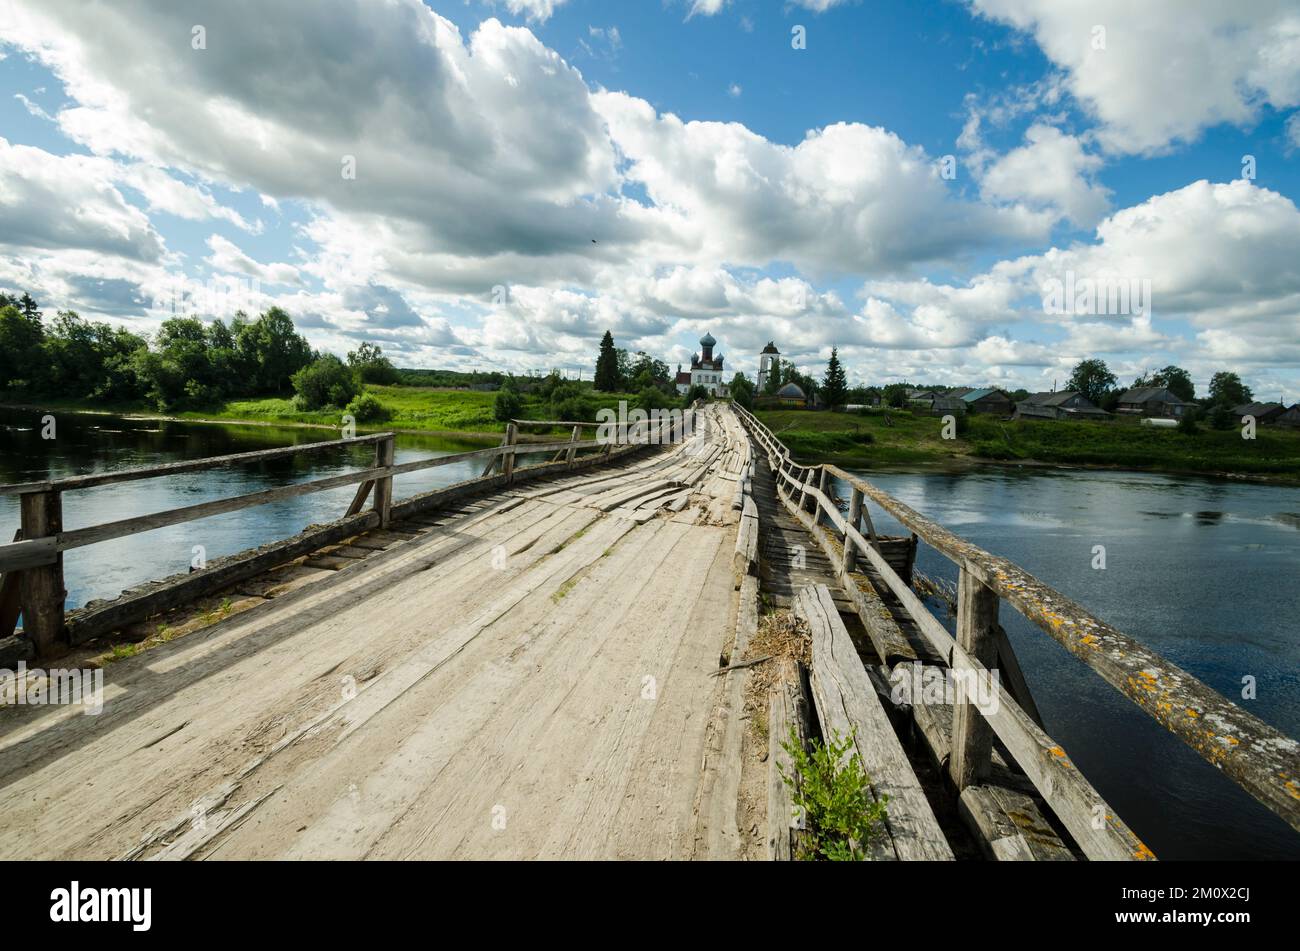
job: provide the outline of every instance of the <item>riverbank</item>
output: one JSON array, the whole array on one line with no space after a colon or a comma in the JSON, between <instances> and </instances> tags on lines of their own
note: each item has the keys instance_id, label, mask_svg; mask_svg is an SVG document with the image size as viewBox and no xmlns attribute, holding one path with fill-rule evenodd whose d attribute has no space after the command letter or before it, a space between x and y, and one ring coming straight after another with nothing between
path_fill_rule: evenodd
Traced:
<instances>
[{"instance_id":1,"label":"riverbank","mask_svg":"<svg viewBox=\"0 0 1300 951\"><path fill-rule=\"evenodd\" d=\"M966 468L986 464L1132 470L1255 480L1300 482L1300 432L1261 427L1255 440L1244 440L1238 428L1219 432L1202 425L1196 433L1146 427L1125 419L1100 422L1003 421L983 416L969 417L964 432L944 440L942 419L896 410L874 410L859 414L782 410L761 412L756 415L783 441L800 462L829 462L846 468L873 469L908 467Z\"/></svg>"},{"instance_id":2,"label":"riverbank","mask_svg":"<svg viewBox=\"0 0 1300 951\"><path fill-rule=\"evenodd\" d=\"M393 415L385 422L357 422L357 432L389 431L404 434L490 441L500 439L506 425L494 417L496 393L438 388L367 385L365 392L375 396ZM44 399L37 402L0 403L0 408L10 409L108 415L141 420L310 428L338 432L343 424L341 410L301 412L290 398L266 398L228 401L202 410L161 413L142 402L114 403L99 401ZM519 419L552 419L549 403L543 399L523 396ZM622 400L634 405L636 398L629 394L600 394L592 394L593 403L615 409ZM531 434L521 434L523 440Z\"/></svg>"}]
</instances>

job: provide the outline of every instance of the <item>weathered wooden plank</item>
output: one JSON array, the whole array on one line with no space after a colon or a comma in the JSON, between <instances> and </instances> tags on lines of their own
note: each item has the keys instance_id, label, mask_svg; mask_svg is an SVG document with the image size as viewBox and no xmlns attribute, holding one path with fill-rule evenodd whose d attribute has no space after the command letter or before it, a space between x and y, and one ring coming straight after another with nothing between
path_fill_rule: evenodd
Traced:
<instances>
[{"instance_id":1,"label":"weathered wooden plank","mask_svg":"<svg viewBox=\"0 0 1300 951\"><path fill-rule=\"evenodd\" d=\"M79 644L217 592L334 542L340 541L373 527L377 520L374 512L367 512L324 526L313 526L291 538L212 562L203 570L176 575L136 592L128 592L113 601L95 602L69 614L68 627L70 643Z\"/></svg>"},{"instance_id":2,"label":"weathered wooden plank","mask_svg":"<svg viewBox=\"0 0 1300 951\"><path fill-rule=\"evenodd\" d=\"M12 543L0 545L0 572L7 573L20 571L24 569L53 565L58 557L57 537L49 537L26 540L17 540Z\"/></svg>"},{"instance_id":3,"label":"weathered wooden plank","mask_svg":"<svg viewBox=\"0 0 1300 951\"><path fill-rule=\"evenodd\" d=\"M957 621L957 640L965 655L975 658L985 667L991 667L996 661L998 644L996 632L1000 599L996 594L963 569L959 578ZM949 773L958 792L987 775L992 746L992 732L980 711L975 705L975 697L962 692L959 687L954 708L953 737ZM955 664L953 670L960 684L967 671Z\"/></svg>"},{"instance_id":4,"label":"weathered wooden plank","mask_svg":"<svg viewBox=\"0 0 1300 951\"><path fill-rule=\"evenodd\" d=\"M826 586L806 586L795 601L795 611L809 623L812 636L812 688L824 738L850 737L877 796L888 795L888 847L894 858L909 860L946 860L954 857L928 801L870 681Z\"/></svg>"},{"instance_id":5,"label":"weathered wooden plank","mask_svg":"<svg viewBox=\"0 0 1300 951\"><path fill-rule=\"evenodd\" d=\"M392 434L375 434L365 436L212 457L161 464L152 466L75 476L52 480L18 484L0 485L0 495L10 495L53 490L66 491L232 466L267 461L325 449L374 443Z\"/></svg>"},{"instance_id":6,"label":"weathered wooden plank","mask_svg":"<svg viewBox=\"0 0 1300 951\"><path fill-rule=\"evenodd\" d=\"M385 470L373 468L326 478L198 504L102 524L58 534L58 547L61 552L80 547L159 528L340 487L378 478Z\"/></svg>"},{"instance_id":7,"label":"weathered wooden plank","mask_svg":"<svg viewBox=\"0 0 1300 951\"><path fill-rule=\"evenodd\" d=\"M393 479L391 471L395 461L395 438L390 436L376 444L375 469L388 470L388 474L375 479L373 509L379 518L380 528L387 528L391 521L391 511L393 496Z\"/></svg>"},{"instance_id":8,"label":"weathered wooden plank","mask_svg":"<svg viewBox=\"0 0 1300 951\"><path fill-rule=\"evenodd\" d=\"M1018 791L990 785L970 785L963 790L959 799L959 812L975 836L987 858L997 861L1073 861L1074 857L1039 810L1032 798Z\"/></svg>"},{"instance_id":9,"label":"weathered wooden plank","mask_svg":"<svg viewBox=\"0 0 1300 951\"><path fill-rule=\"evenodd\" d=\"M776 673L768 693L768 794L767 813L769 858L776 861L790 861L798 857L798 839L805 827L803 816L795 804L792 791L783 778L787 776L797 780L797 774L790 754L783 745L790 741L792 731L796 742L807 749L811 720L808 700L798 663L793 658L785 657L779 660Z\"/></svg>"}]
</instances>

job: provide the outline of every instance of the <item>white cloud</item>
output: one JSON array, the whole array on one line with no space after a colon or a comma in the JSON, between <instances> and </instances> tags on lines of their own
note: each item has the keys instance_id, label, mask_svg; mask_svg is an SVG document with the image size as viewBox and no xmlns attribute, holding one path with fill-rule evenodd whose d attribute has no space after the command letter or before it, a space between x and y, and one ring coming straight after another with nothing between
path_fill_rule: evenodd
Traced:
<instances>
[{"instance_id":1,"label":"white cloud","mask_svg":"<svg viewBox=\"0 0 1300 951\"><path fill-rule=\"evenodd\" d=\"M255 278L263 284L273 284L297 285L303 282L297 267L286 263L263 264L256 261L227 239L219 235L213 234L206 241L211 253L206 260L215 273L223 275L243 274Z\"/></svg>"},{"instance_id":2,"label":"white cloud","mask_svg":"<svg viewBox=\"0 0 1300 951\"><path fill-rule=\"evenodd\" d=\"M517 15L523 14L529 22L543 22L549 19L558 7L564 4L567 0L504 0L506 7L512 14Z\"/></svg>"},{"instance_id":3,"label":"white cloud","mask_svg":"<svg viewBox=\"0 0 1300 951\"><path fill-rule=\"evenodd\" d=\"M1050 125L1035 124L1026 131L1026 144L993 161L984 171L980 184L982 194L991 201L1022 202L1037 208L1051 208L1078 227L1092 227L1103 217L1109 208L1108 190L1092 181L1091 177L1103 164L1099 157L1087 154L1079 140Z\"/></svg>"},{"instance_id":4,"label":"white cloud","mask_svg":"<svg viewBox=\"0 0 1300 951\"><path fill-rule=\"evenodd\" d=\"M1067 73L1068 89L1102 124L1098 139L1107 150L1117 153L1151 153L1177 142L1194 140L1203 129L1223 122L1245 127L1254 122L1265 103L1281 110L1300 105L1300 13L1292 0L1253 0L1247 3L1226 3L1214 0L969 0L975 11L1031 34L1047 56ZM1095 29L1104 29L1104 49L1094 44Z\"/></svg>"},{"instance_id":5,"label":"white cloud","mask_svg":"<svg viewBox=\"0 0 1300 951\"><path fill-rule=\"evenodd\" d=\"M163 242L145 214L127 203L113 183L112 166L92 157L72 155L58 156L37 148L11 144L0 137L0 245L16 248L58 249L77 248L146 261L159 259L164 251Z\"/></svg>"}]
</instances>

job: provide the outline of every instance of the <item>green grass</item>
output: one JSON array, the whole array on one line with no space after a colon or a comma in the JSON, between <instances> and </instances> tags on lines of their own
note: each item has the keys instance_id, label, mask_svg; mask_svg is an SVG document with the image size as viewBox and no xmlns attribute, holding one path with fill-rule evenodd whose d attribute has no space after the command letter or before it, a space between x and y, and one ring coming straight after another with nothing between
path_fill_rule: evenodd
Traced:
<instances>
[{"instance_id":1,"label":"green grass","mask_svg":"<svg viewBox=\"0 0 1300 951\"><path fill-rule=\"evenodd\" d=\"M393 412L392 418L384 423L357 424L360 431L376 431L390 429L458 433L501 433L506 425L494 419L495 393L430 387L372 386L364 388ZM291 397L230 400L207 408L161 413L144 402L108 404L82 400L40 399L40 405L52 409L106 412L124 415L159 415L194 420L250 421L289 425L318 425L338 428L342 423L343 410L299 411ZM601 408L617 409L620 401L627 401L630 408L638 405L637 396L624 393L599 393L588 390L583 397L590 419ZM551 419L552 410L548 402L540 397L524 396L520 419ZM547 431L530 427L529 434L542 435Z\"/></svg>"},{"instance_id":2,"label":"green grass","mask_svg":"<svg viewBox=\"0 0 1300 951\"><path fill-rule=\"evenodd\" d=\"M898 410L872 411L860 414L783 410L756 414L803 462L825 462L856 468L918 464L959 464L985 460L1034 462L1202 473L1230 473L1300 477L1300 432L1261 426L1256 440L1243 440L1239 430L1215 431L1202 424L1195 434L1141 426L1131 419L1100 422L1003 421L985 416L970 416L966 433L953 440L941 439L942 420Z\"/></svg>"}]
</instances>

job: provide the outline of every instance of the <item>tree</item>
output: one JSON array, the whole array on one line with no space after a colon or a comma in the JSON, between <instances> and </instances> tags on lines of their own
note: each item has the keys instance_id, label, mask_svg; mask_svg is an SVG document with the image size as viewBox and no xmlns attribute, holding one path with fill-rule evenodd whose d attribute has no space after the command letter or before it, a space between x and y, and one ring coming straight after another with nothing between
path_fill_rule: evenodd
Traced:
<instances>
[{"instance_id":1,"label":"tree","mask_svg":"<svg viewBox=\"0 0 1300 951\"><path fill-rule=\"evenodd\" d=\"M293 387L292 378L297 372L313 362L313 353L307 340L297 333L289 315L278 307L273 307L251 323L242 323L236 333L236 346L251 375L251 391L259 393L281 393L289 391Z\"/></svg>"},{"instance_id":2,"label":"tree","mask_svg":"<svg viewBox=\"0 0 1300 951\"><path fill-rule=\"evenodd\" d=\"M1157 372L1154 376L1155 385L1164 387L1180 399L1189 402L1194 399L1194 384L1188 371L1178 366L1170 365Z\"/></svg>"},{"instance_id":3,"label":"tree","mask_svg":"<svg viewBox=\"0 0 1300 951\"><path fill-rule=\"evenodd\" d=\"M42 348L44 330L39 319L31 320L13 303L0 305L0 390L15 388L27 389L37 386L46 376L46 357Z\"/></svg>"},{"instance_id":4,"label":"tree","mask_svg":"<svg viewBox=\"0 0 1300 951\"><path fill-rule=\"evenodd\" d=\"M382 350L378 345L364 341L357 350L349 352L347 356L348 364L358 376L362 383L381 385L392 385L398 381L398 372L390 360L383 356Z\"/></svg>"},{"instance_id":5,"label":"tree","mask_svg":"<svg viewBox=\"0 0 1300 951\"><path fill-rule=\"evenodd\" d=\"M754 385L743 373L737 372L728 386L732 399L738 404L747 409L752 409L754 396Z\"/></svg>"},{"instance_id":6,"label":"tree","mask_svg":"<svg viewBox=\"0 0 1300 951\"><path fill-rule=\"evenodd\" d=\"M833 347L823 382L822 395L824 404L832 411L836 411L846 403L847 385L846 375L838 359L837 347Z\"/></svg>"},{"instance_id":7,"label":"tree","mask_svg":"<svg viewBox=\"0 0 1300 951\"><path fill-rule=\"evenodd\" d=\"M907 391L913 388L909 382L887 384L882 391L882 402L886 405L895 408L903 408L907 402Z\"/></svg>"},{"instance_id":8,"label":"tree","mask_svg":"<svg viewBox=\"0 0 1300 951\"><path fill-rule=\"evenodd\" d=\"M298 370L292 377L292 384L296 392L295 402L300 410L315 410L331 407L344 407L358 395L359 387L352 372L339 358L331 354L325 354L309 365Z\"/></svg>"},{"instance_id":9,"label":"tree","mask_svg":"<svg viewBox=\"0 0 1300 951\"><path fill-rule=\"evenodd\" d=\"M511 386L507 385L497 391L494 406L494 418L501 422L507 422L520 416L522 409L522 402L517 392Z\"/></svg>"},{"instance_id":10,"label":"tree","mask_svg":"<svg viewBox=\"0 0 1300 951\"><path fill-rule=\"evenodd\" d=\"M615 348L612 333L607 330L602 339L595 370L594 389L607 392L617 392L620 388L620 380L618 360L618 354Z\"/></svg>"},{"instance_id":11,"label":"tree","mask_svg":"<svg viewBox=\"0 0 1300 951\"><path fill-rule=\"evenodd\" d=\"M1229 408L1253 402L1253 394L1250 388L1244 385L1236 372L1222 371L1214 374L1209 385L1209 392L1211 404L1224 406Z\"/></svg>"},{"instance_id":12,"label":"tree","mask_svg":"<svg viewBox=\"0 0 1300 951\"><path fill-rule=\"evenodd\" d=\"M1066 385L1066 391L1078 391L1094 404L1100 406L1108 393L1113 389L1118 381L1114 374L1110 372L1105 362L1099 359L1086 359L1076 365Z\"/></svg>"}]
</instances>

